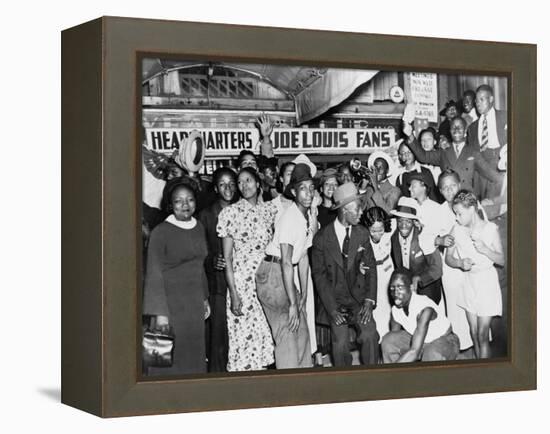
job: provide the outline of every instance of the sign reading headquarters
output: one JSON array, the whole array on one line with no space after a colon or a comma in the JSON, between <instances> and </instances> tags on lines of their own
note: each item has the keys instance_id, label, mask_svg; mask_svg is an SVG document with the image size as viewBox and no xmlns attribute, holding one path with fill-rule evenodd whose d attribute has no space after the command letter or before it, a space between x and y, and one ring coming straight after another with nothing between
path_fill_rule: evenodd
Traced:
<instances>
[{"instance_id":1,"label":"sign reading headquarters","mask_svg":"<svg viewBox=\"0 0 550 434\"><path fill-rule=\"evenodd\" d=\"M353 154L370 153L376 150L391 147L395 142L395 131L390 128L355 129L313 128L303 129L298 127L291 129L274 129L271 136L274 150L276 154L296 154L305 153L328 154L348 153ZM218 129L206 128L199 130L204 142L207 157L218 157L237 156L241 150L247 149L254 150L260 139L257 129ZM155 151L170 154L184 142L194 129L162 128L146 128L147 147Z\"/></svg>"}]
</instances>

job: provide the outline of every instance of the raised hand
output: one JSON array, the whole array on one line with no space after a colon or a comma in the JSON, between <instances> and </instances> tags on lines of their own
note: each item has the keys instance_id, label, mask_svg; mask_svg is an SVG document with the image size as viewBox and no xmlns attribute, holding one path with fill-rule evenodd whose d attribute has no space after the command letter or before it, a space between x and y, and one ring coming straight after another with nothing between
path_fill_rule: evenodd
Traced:
<instances>
[{"instance_id":1,"label":"raised hand","mask_svg":"<svg viewBox=\"0 0 550 434\"><path fill-rule=\"evenodd\" d=\"M261 138L266 138L270 136L273 130L273 124L268 116L263 113L257 120L257 125L260 131Z\"/></svg>"}]
</instances>

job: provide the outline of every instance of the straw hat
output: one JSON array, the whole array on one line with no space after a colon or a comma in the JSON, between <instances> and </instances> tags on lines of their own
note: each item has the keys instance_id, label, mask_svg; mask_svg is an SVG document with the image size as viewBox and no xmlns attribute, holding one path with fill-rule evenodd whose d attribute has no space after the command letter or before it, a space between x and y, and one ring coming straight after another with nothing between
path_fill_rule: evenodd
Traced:
<instances>
[{"instance_id":1,"label":"straw hat","mask_svg":"<svg viewBox=\"0 0 550 434\"><path fill-rule=\"evenodd\" d=\"M396 209L392 210L390 213L395 216L400 217L408 218L410 219L419 220L418 213L419 215L419 209L418 204L416 200L409 197L402 196L398 201Z\"/></svg>"},{"instance_id":2,"label":"straw hat","mask_svg":"<svg viewBox=\"0 0 550 434\"><path fill-rule=\"evenodd\" d=\"M189 172L194 173L198 172L203 165L205 156L204 144L202 136L199 131L193 130L188 137L182 144L176 157L176 161L178 164Z\"/></svg>"},{"instance_id":3,"label":"straw hat","mask_svg":"<svg viewBox=\"0 0 550 434\"><path fill-rule=\"evenodd\" d=\"M390 177L395 169L395 163L387 153L383 151L376 151L371 154L370 155L368 159L368 168L374 171L374 163L378 158L382 159L386 162L388 166L388 170L387 177Z\"/></svg>"}]
</instances>

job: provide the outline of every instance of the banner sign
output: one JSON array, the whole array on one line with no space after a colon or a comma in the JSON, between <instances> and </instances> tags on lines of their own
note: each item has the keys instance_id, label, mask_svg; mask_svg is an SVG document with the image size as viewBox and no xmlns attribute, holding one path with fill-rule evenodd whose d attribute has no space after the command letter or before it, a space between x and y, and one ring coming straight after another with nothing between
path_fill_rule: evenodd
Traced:
<instances>
[{"instance_id":1,"label":"banner sign","mask_svg":"<svg viewBox=\"0 0 550 434\"><path fill-rule=\"evenodd\" d=\"M437 79L437 74L429 73L410 73L410 80L411 98L415 105L416 111L415 116L418 118L428 119L429 122L438 122Z\"/></svg>"},{"instance_id":2,"label":"banner sign","mask_svg":"<svg viewBox=\"0 0 550 434\"><path fill-rule=\"evenodd\" d=\"M282 128L274 130L271 137L275 155L301 154L366 154L379 150L389 148L395 144L395 132L393 128L347 129L335 128ZM238 129L207 128L199 130L204 142L206 157L236 157L241 151L246 149L256 152L260 138L258 129ZM166 154L170 154L181 146L194 129L166 128L146 128L146 135L147 145L149 149Z\"/></svg>"}]
</instances>

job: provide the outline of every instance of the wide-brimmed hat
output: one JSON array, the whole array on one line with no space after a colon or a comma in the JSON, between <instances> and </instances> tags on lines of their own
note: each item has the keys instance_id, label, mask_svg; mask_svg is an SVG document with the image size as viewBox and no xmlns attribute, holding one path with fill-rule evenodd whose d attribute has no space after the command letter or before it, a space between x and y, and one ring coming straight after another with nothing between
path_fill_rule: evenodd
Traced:
<instances>
[{"instance_id":1,"label":"wide-brimmed hat","mask_svg":"<svg viewBox=\"0 0 550 434\"><path fill-rule=\"evenodd\" d=\"M441 116L445 116L447 109L453 106L454 106L458 113L460 111L460 107L459 107L458 103L451 99L452 100L449 100L441 110L439 113Z\"/></svg>"},{"instance_id":2,"label":"wide-brimmed hat","mask_svg":"<svg viewBox=\"0 0 550 434\"><path fill-rule=\"evenodd\" d=\"M374 171L374 163L378 158L382 159L386 162L388 166L388 170L387 177L391 176L395 167L395 163L387 153L383 151L376 151L371 154L370 155L368 159L368 168Z\"/></svg>"},{"instance_id":3,"label":"wide-brimmed hat","mask_svg":"<svg viewBox=\"0 0 550 434\"><path fill-rule=\"evenodd\" d=\"M311 174L311 170L310 166L304 163L297 163L294 168L291 175L290 181L284 191L284 195L289 198L294 199L294 195L292 194L291 189L297 187L295 186L304 181L313 180L313 178Z\"/></svg>"},{"instance_id":4,"label":"wide-brimmed hat","mask_svg":"<svg viewBox=\"0 0 550 434\"><path fill-rule=\"evenodd\" d=\"M366 193L360 194L356 186L353 182L348 182L341 185L334 191L333 198L334 204L332 209L337 209L357 199L361 200L364 206L363 199Z\"/></svg>"},{"instance_id":5,"label":"wide-brimmed hat","mask_svg":"<svg viewBox=\"0 0 550 434\"><path fill-rule=\"evenodd\" d=\"M180 147L178 154L175 159L176 163L189 172L194 173L198 172L203 165L205 157L205 152L203 139L201 133L194 129L185 140Z\"/></svg>"},{"instance_id":6,"label":"wide-brimmed hat","mask_svg":"<svg viewBox=\"0 0 550 434\"><path fill-rule=\"evenodd\" d=\"M317 168L313 162L304 154L300 154L291 162L297 165L300 164L305 164L309 166L310 168L310 172L312 177L316 177L315 176L317 172Z\"/></svg>"},{"instance_id":7,"label":"wide-brimmed hat","mask_svg":"<svg viewBox=\"0 0 550 434\"><path fill-rule=\"evenodd\" d=\"M416 200L409 197L402 196L398 201L396 208L390 212L393 216L408 218L412 219L419 220L419 208L418 204Z\"/></svg>"}]
</instances>

